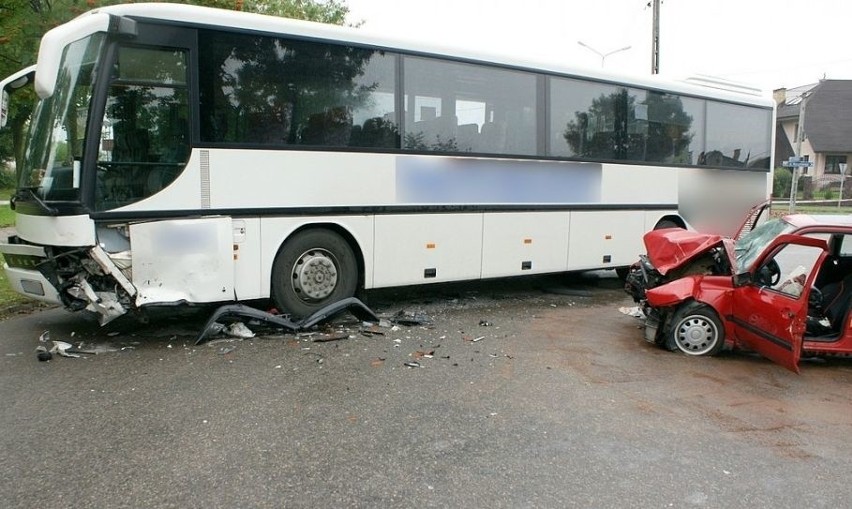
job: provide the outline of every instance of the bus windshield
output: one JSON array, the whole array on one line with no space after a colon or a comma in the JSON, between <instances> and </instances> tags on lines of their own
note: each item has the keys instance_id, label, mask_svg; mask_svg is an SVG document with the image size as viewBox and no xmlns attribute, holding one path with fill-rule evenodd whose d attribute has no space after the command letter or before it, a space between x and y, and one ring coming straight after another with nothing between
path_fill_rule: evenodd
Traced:
<instances>
[{"instance_id":1,"label":"bus windshield","mask_svg":"<svg viewBox=\"0 0 852 509\"><path fill-rule=\"evenodd\" d=\"M38 102L30 125L29 144L26 148L23 167L18 180L19 188L31 190L38 198L48 201L67 201L79 199L79 165L82 155L89 108L97 62L106 34L95 34L69 44L64 50L57 79L57 85L53 95Z\"/></svg>"}]
</instances>

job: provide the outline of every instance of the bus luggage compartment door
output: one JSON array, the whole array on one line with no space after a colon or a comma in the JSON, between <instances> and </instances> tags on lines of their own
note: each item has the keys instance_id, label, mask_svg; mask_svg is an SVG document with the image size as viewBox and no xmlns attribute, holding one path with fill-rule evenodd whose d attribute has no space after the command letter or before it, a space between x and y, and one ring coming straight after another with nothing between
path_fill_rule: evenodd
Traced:
<instances>
[{"instance_id":1,"label":"bus luggage compartment door","mask_svg":"<svg viewBox=\"0 0 852 509\"><path fill-rule=\"evenodd\" d=\"M138 291L136 306L177 303L202 303L226 301L234 299L234 273L232 221L230 217L214 217L210 218L167 220L133 224L129 227L133 260L133 283Z\"/></svg>"}]
</instances>

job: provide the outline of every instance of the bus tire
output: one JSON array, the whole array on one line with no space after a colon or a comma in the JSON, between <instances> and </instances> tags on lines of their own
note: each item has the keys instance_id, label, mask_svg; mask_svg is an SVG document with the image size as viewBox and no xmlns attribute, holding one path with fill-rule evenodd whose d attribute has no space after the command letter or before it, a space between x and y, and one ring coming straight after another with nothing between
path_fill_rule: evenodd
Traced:
<instances>
[{"instance_id":1,"label":"bus tire","mask_svg":"<svg viewBox=\"0 0 852 509\"><path fill-rule=\"evenodd\" d=\"M335 232L325 229L312 229L299 232L285 242L275 258L272 269L271 293L274 303L280 312L289 314L294 317L305 317L330 304L345 298L354 296L358 283L358 267L352 248L345 239Z\"/></svg>"}]
</instances>

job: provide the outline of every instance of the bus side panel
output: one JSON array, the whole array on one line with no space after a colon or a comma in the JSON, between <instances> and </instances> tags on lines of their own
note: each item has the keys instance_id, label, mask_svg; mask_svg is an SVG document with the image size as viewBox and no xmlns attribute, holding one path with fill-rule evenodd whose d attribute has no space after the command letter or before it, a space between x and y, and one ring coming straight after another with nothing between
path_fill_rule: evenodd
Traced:
<instances>
[{"instance_id":1,"label":"bus side panel","mask_svg":"<svg viewBox=\"0 0 852 509\"><path fill-rule=\"evenodd\" d=\"M360 250L364 267L364 276L365 288L370 289L373 276L373 216L335 216L313 217L270 217L260 217L260 286L263 299L270 296L272 269L276 255L289 237L298 230L309 228L322 228L342 230L354 240L353 250L357 258Z\"/></svg>"},{"instance_id":2,"label":"bus side panel","mask_svg":"<svg viewBox=\"0 0 852 509\"><path fill-rule=\"evenodd\" d=\"M476 279L481 276L483 214L467 214L389 215L375 217L375 245L374 264L376 268L373 281L375 287L381 287Z\"/></svg>"},{"instance_id":3,"label":"bus side panel","mask_svg":"<svg viewBox=\"0 0 852 509\"><path fill-rule=\"evenodd\" d=\"M487 278L562 271L566 270L570 212L542 212L540 213L508 213L486 214L484 220L482 267L482 277Z\"/></svg>"},{"instance_id":4,"label":"bus side panel","mask_svg":"<svg viewBox=\"0 0 852 509\"><path fill-rule=\"evenodd\" d=\"M266 298L269 296L269 284L262 279L261 263L260 224L260 218L239 218L232 220L234 270L234 282L235 292L239 300L246 300Z\"/></svg>"},{"instance_id":5,"label":"bus side panel","mask_svg":"<svg viewBox=\"0 0 852 509\"><path fill-rule=\"evenodd\" d=\"M234 296L234 275L232 222L230 217L211 217L213 218L172 220L132 224L129 229L133 253L132 282L138 291L136 302L138 306L184 302L203 303L232 300Z\"/></svg>"},{"instance_id":6,"label":"bus side panel","mask_svg":"<svg viewBox=\"0 0 852 509\"><path fill-rule=\"evenodd\" d=\"M570 237L568 249L568 269L573 270L626 266L632 264L643 251L642 237L645 230L645 214L641 211L575 211L571 213L570 230Z\"/></svg>"},{"instance_id":7,"label":"bus side panel","mask_svg":"<svg viewBox=\"0 0 852 509\"><path fill-rule=\"evenodd\" d=\"M649 166L638 166L614 164L604 164L603 168L602 185L602 203L659 204L663 203L676 204L678 200L679 178L682 172L680 168Z\"/></svg>"}]
</instances>

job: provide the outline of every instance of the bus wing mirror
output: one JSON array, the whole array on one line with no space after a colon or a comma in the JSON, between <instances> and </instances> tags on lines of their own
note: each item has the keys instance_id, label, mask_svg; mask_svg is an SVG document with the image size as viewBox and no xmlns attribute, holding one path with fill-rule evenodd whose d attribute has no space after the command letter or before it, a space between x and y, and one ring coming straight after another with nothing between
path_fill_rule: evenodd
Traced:
<instances>
[{"instance_id":1,"label":"bus wing mirror","mask_svg":"<svg viewBox=\"0 0 852 509\"><path fill-rule=\"evenodd\" d=\"M3 89L0 93L0 129L6 126L8 116L9 94Z\"/></svg>"},{"instance_id":2,"label":"bus wing mirror","mask_svg":"<svg viewBox=\"0 0 852 509\"><path fill-rule=\"evenodd\" d=\"M0 82L0 129L6 126L9 116L9 109L10 93L27 85L33 82L35 73L35 66L31 66L13 74Z\"/></svg>"}]
</instances>

